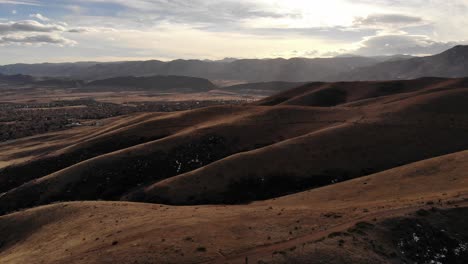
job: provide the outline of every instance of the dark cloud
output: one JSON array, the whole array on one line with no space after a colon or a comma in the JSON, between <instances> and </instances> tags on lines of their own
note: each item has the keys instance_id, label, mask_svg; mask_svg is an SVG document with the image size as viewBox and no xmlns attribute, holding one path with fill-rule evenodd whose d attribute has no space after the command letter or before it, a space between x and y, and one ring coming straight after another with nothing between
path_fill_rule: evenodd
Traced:
<instances>
[{"instance_id":1,"label":"dark cloud","mask_svg":"<svg viewBox=\"0 0 468 264\"><path fill-rule=\"evenodd\" d=\"M0 45L19 44L17 45L26 44L45 44L68 45L73 45L77 44L76 42L59 35L66 32L73 33L82 33L91 31L87 28L72 28L66 29L67 23L45 23L32 20L25 20L23 21L12 21L0 23ZM44 21L48 20L47 18L39 14L31 15L31 16Z\"/></svg>"},{"instance_id":2,"label":"dark cloud","mask_svg":"<svg viewBox=\"0 0 468 264\"><path fill-rule=\"evenodd\" d=\"M63 26L55 24L45 24L32 20L26 20L22 21L1 23L0 24L0 34L4 33L19 32L46 32L65 31L65 28Z\"/></svg>"},{"instance_id":3,"label":"dark cloud","mask_svg":"<svg viewBox=\"0 0 468 264\"><path fill-rule=\"evenodd\" d=\"M40 35L18 36L6 36L0 37L0 44L46 44L67 45L73 45L77 43L73 41L60 36L44 34Z\"/></svg>"},{"instance_id":4,"label":"dark cloud","mask_svg":"<svg viewBox=\"0 0 468 264\"><path fill-rule=\"evenodd\" d=\"M67 30L67 32L72 33L82 33L95 32L96 30L97 29L86 27L75 27L77 28L72 28Z\"/></svg>"}]
</instances>

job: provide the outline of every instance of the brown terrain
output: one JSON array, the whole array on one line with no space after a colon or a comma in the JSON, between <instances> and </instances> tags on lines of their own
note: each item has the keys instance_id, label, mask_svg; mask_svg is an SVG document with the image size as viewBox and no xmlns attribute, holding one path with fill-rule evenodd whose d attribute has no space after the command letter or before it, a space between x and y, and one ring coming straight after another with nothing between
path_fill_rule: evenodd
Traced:
<instances>
[{"instance_id":1,"label":"brown terrain","mask_svg":"<svg viewBox=\"0 0 468 264\"><path fill-rule=\"evenodd\" d=\"M35 77L24 75L0 75L0 142L81 126L95 125L98 120L113 117L137 113L182 111L216 105L233 104L243 104L263 98L279 90L291 87L273 83L262 89L260 84L250 84L250 92L245 90L227 89L216 86L208 80L181 76L124 77L87 82L76 80Z\"/></svg>"},{"instance_id":2,"label":"brown terrain","mask_svg":"<svg viewBox=\"0 0 468 264\"><path fill-rule=\"evenodd\" d=\"M24 137L0 143L0 254L0 263L458 263L468 263L468 136L468 79L423 78L406 81L311 83L251 103L215 105L196 109L175 109L183 111L145 111L124 113L93 119L93 124Z\"/></svg>"}]
</instances>

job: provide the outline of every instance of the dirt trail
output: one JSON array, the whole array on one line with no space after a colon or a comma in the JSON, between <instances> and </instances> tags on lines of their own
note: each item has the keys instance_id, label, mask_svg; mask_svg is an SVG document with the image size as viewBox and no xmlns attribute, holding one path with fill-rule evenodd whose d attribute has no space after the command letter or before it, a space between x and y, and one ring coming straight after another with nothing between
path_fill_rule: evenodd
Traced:
<instances>
[{"instance_id":1,"label":"dirt trail","mask_svg":"<svg viewBox=\"0 0 468 264\"><path fill-rule=\"evenodd\" d=\"M378 219L396 217L422 209L430 209L431 206L412 205L412 206L376 212L352 219L340 224L328 227L323 230L287 240L254 248L237 254L228 255L202 263L217 263L221 264L230 263L256 263L263 258L270 256L275 252L283 251L296 246L313 241L315 241L323 238L334 232L339 232L345 230L354 226L358 223L364 221L370 221L378 216ZM468 206L468 199L464 199L450 204L450 208L460 206Z\"/></svg>"}]
</instances>

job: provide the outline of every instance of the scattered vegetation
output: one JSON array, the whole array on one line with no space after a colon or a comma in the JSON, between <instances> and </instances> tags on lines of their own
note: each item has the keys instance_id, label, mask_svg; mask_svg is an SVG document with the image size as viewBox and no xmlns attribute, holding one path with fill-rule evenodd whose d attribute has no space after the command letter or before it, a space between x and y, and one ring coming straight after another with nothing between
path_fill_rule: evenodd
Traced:
<instances>
[{"instance_id":1,"label":"scattered vegetation","mask_svg":"<svg viewBox=\"0 0 468 264\"><path fill-rule=\"evenodd\" d=\"M80 99L82 100L55 101L48 103L0 103L0 142L10 140L31 136L53 131L63 130L78 126L87 125L99 125L99 122L85 122L92 121L139 112L170 112L188 110L215 105L226 104L238 104L242 101L194 101L172 102L130 102L126 104L119 104L99 102L91 99Z\"/></svg>"}]
</instances>

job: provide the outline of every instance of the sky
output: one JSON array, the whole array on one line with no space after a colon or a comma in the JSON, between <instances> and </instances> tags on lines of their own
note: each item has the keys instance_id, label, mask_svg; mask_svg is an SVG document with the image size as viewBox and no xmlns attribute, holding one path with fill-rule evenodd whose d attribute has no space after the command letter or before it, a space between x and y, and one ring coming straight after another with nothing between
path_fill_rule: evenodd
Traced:
<instances>
[{"instance_id":1,"label":"sky","mask_svg":"<svg viewBox=\"0 0 468 264\"><path fill-rule=\"evenodd\" d=\"M225 58L330 57L348 54L371 56L406 54L419 56L439 53L456 45L467 43L468 29L468 0L261 0L83 0L79 1L65 0L0 0L0 64L49 62L96 61L199 59L217 60Z\"/></svg>"}]
</instances>

